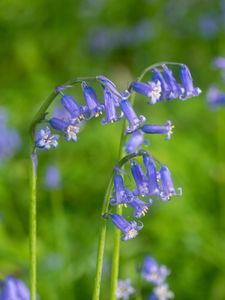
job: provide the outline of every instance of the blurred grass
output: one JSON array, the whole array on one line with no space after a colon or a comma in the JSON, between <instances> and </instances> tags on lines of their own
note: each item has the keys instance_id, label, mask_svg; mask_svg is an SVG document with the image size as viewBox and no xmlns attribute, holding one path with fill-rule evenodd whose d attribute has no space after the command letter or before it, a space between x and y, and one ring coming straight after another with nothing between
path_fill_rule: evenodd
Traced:
<instances>
[{"instance_id":1,"label":"blurred grass","mask_svg":"<svg viewBox=\"0 0 225 300\"><path fill-rule=\"evenodd\" d=\"M41 1L31 3L24 0L10 2L2 0L0 4L0 35L1 39L0 56L1 63L0 74L1 99L0 104L10 110L10 126L17 128L23 136L22 150L11 160L0 168L0 276L12 273L28 281L28 239L29 169L28 128L33 115L55 86L77 76L88 76L103 74L113 79L120 89L125 88L130 80L137 77L146 66L156 62L167 60L184 62L190 67L195 82L203 91L202 96L185 102L177 101L148 106L144 97L137 98L137 107L140 112L144 112L152 123L163 123L169 118L175 125L174 134L171 141L165 142L162 136L152 136L149 150L160 160L168 165L172 172L176 186L183 186L183 198L173 199L168 203L155 203L144 221L145 226L137 239L122 244L121 255L121 278L132 277L134 286L140 284L135 270L148 253L173 270L169 280L177 299L202 299L223 300L225 296L225 264L224 221L225 207L224 200L225 172L224 149L225 111L210 112L206 104L205 93L209 84L220 81L219 72L212 71L211 64L213 57L225 54L224 33L224 23L213 36L202 36L199 31L198 20L204 14L214 12L216 23L222 13L219 1L204 1L204 5L199 1L141 1L127 0L118 2L112 1ZM57 149L39 155L38 203L38 286L41 299L90 299L93 285L100 209L105 189L113 166L116 162L121 124L102 126L97 118L86 125L79 136L77 143L61 143ZM143 19L152 21L154 33L152 38L136 45L113 48L106 53L93 52L90 47L89 39L92 29L103 27L122 30L138 23ZM50 192L43 187L44 173L47 165L53 162L58 165L62 173L63 187L60 191ZM104 285L102 299L107 299L112 243L113 226L109 223L109 235L107 239L106 260L103 281ZM143 293L150 291L150 287L144 285Z\"/></svg>"}]
</instances>

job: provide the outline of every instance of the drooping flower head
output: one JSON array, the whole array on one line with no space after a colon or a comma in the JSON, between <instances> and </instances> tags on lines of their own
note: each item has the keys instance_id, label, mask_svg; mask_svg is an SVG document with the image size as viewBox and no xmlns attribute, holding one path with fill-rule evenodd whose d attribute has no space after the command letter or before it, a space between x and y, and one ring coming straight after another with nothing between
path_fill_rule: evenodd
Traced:
<instances>
[{"instance_id":1,"label":"drooping flower head","mask_svg":"<svg viewBox=\"0 0 225 300\"><path fill-rule=\"evenodd\" d=\"M116 295L117 299L128 300L129 300L130 296L134 294L135 290L131 285L131 280L129 279L125 279L127 280L118 280L117 288L116 293Z\"/></svg>"},{"instance_id":2,"label":"drooping flower head","mask_svg":"<svg viewBox=\"0 0 225 300\"><path fill-rule=\"evenodd\" d=\"M159 266L156 260L149 256L147 256L144 261L141 272L142 277L147 281L150 282L155 285L161 285L165 280L170 273L170 271L165 265Z\"/></svg>"},{"instance_id":3,"label":"drooping flower head","mask_svg":"<svg viewBox=\"0 0 225 300\"><path fill-rule=\"evenodd\" d=\"M36 131L35 136L35 145L37 148L49 150L51 147L55 148L58 146L58 142L57 140L59 139L59 135L52 134L49 128L47 126L46 128Z\"/></svg>"},{"instance_id":4,"label":"drooping flower head","mask_svg":"<svg viewBox=\"0 0 225 300\"><path fill-rule=\"evenodd\" d=\"M191 97L193 97L198 96L201 92L200 88L196 87L194 87L192 77L190 72L187 66L183 64L181 67L180 72L181 83L183 88L184 88L184 92L181 96L180 94L180 99L185 100Z\"/></svg>"},{"instance_id":5,"label":"drooping flower head","mask_svg":"<svg viewBox=\"0 0 225 300\"><path fill-rule=\"evenodd\" d=\"M2 284L2 289L0 295L0 300L29 300L30 298L30 294L28 289L24 283L20 280L12 276L8 276L4 281Z\"/></svg>"},{"instance_id":6,"label":"drooping flower head","mask_svg":"<svg viewBox=\"0 0 225 300\"><path fill-rule=\"evenodd\" d=\"M116 214L110 214L112 221L117 228L120 229L123 235L122 238L122 240L129 240L137 236L138 235L138 231L143 228L143 223L139 223L141 224L139 226L136 221L134 221L128 222L125 218L120 215Z\"/></svg>"},{"instance_id":7,"label":"drooping flower head","mask_svg":"<svg viewBox=\"0 0 225 300\"><path fill-rule=\"evenodd\" d=\"M84 115L85 111L84 107L83 107L77 103L77 102L72 96L68 95L63 95L61 99L61 102L64 108L68 111L70 115L73 120L73 122L78 122L84 119Z\"/></svg>"}]
</instances>

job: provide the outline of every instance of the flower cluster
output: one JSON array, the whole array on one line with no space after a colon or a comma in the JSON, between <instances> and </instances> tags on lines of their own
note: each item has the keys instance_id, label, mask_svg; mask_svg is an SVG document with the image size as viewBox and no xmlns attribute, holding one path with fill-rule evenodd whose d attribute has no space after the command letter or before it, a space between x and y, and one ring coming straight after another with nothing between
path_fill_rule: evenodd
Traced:
<instances>
[{"instance_id":1,"label":"flower cluster","mask_svg":"<svg viewBox=\"0 0 225 300\"><path fill-rule=\"evenodd\" d=\"M152 197L156 198L162 201L168 201L173 196L182 196L182 188L175 189L174 186L170 171L167 166L161 164L159 170L157 170L157 164L159 164L153 157L143 150L136 154L139 155L143 155L143 167L134 159L129 160L132 177L135 183L135 188L131 190L125 186L121 170L117 167L115 168L114 183L114 191L110 200L110 205L122 205L131 207L133 211L133 217L139 219L147 213L149 207L152 203ZM113 223L120 229L123 234L122 240L128 240L135 237L143 226L143 223L134 221L129 222L123 217L117 214L110 214Z\"/></svg>"},{"instance_id":2,"label":"flower cluster","mask_svg":"<svg viewBox=\"0 0 225 300\"><path fill-rule=\"evenodd\" d=\"M19 149L21 144L20 137L18 133L15 129L8 128L7 123L8 119L6 110L2 108L0 108L0 133L1 131L0 140L0 164L5 161L11 158Z\"/></svg>"},{"instance_id":3,"label":"flower cluster","mask_svg":"<svg viewBox=\"0 0 225 300\"><path fill-rule=\"evenodd\" d=\"M0 291L0 300L29 300L30 298L30 293L28 289L24 283L20 280L12 276L8 276L4 281L0 283L1 284Z\"/></svg>"},{"instance_id":4,"label":"flower cluster","mask_svg":"<svg viewBox=\"0 0 225 300\"><path fill-rule=\"evenodd\" d=\"M103 114L102 124L114 123L120 120L124 117L128 124L126 130L127 134L133 133L136 141L139 134L140 145L144 133L153 134L160 133L165 134L168 140L171 135L173 126L169 120L165 125L145 124L146 118L142 115L138 115L135 111L129 99L132 91L137 92L149 98L148 104L154 104L164 99L171 100L177 98L184 100L190 97L197 96L201 92L199 88L194 87L190 72L186 65L180 65L180 83L177 82L172 70L165 63L156 68L152 68L152 80L146 83L142 82L132 82L127 90L119 92L114 83L104 76L96 76L93 80L99 84L102 90L103 96L103 102L100 101L94 89L89 85L87 81L81 81L81 87L83 95L84 103L80 104L70 95L64 94L64 90L72 86L64 85L56 87L56 93L61 94L61 105L68 113L68 117L52 117L47 120L44 117L44 121L48 123L48 126L35 132L35 147L48 150L52 147L57 147L58 143L59 135L51 132L50 127L55 130L64 134L66 140L76 142L80 128L84 121L88 121L94 117L98 117ZM127 145L127 152L131 154L133 142L131 146Z\"/></svg>"},{"instance_id":5,"label":"flower cluster","mask_svg":"<svg viewBox=\"0 0 225 300\"><path fill-rule=\"evenodd\" d=\"M157 261L151 257L147 256L144 261L141 272L142 277L148 282L149 282L154 285L153 292L149 297L149 300L165 300L172 299L174 296L173 292L169 290L169 286L168 285L165 281L167 277L170 273L170 271L166 266L162 265L158 265Z\"/></svg>"}]
</instances>

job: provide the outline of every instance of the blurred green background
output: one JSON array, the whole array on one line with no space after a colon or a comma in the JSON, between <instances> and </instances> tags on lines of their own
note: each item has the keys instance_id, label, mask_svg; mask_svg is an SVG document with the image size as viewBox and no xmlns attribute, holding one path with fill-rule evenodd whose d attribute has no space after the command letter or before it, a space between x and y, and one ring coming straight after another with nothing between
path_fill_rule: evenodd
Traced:
<instances>
[{"instance_id":1,"label":"blurred green background","mask_svg":"<svg viewBox=\"0 0 225 300\"><path fill-rule=\"evenodd\" d=\"M139 75L145 67L159 61L173 61L186 63L190 67L195 83L203 92L200 97L185 101L162 102L154 106L147 106L145 97L137 97L137 109L146 115L152 123L163 123L169 118L176 126L171 140L166 142L162 136L151 137L149 151L170 168L176 186L182 186L184 195L167 203L155 202L143 221L145 226L136 239L123 243L121 251L120 278L131 278L134 287L138 289L142 283L143 300L152 288L140 280L137 270L146 255L151 255L172 270L169 283L177 299L204 299L225 300L225 199L224 121L225 110L210 111L206 102L206 91L212 82L225 89L219 72L212 68L212 60L217 56L225 56L225 1L128 0L120 1L87 0L79 1L51 1L1 0L0 5L0 35L1 39L0 54L1 65L0 72L0 106L8 109L9 115L8 125L20 132L22 140L21 149L9 160L0 164L0 277L4 278L8 274L13 274L28 282L29 164L29 143L28 128L34 114L55 86L75 77L103 74L113 80L121 90L126 88L128 83ZM39 156L38 187L38 291L41 298L50 300L63 299L91 299L95 265L101 204L111 171L117 160L121 123L102 126L99 119L89 121L79 135L77 143L62 141L57 149L46 152L41 151ZM109 223L103 281L102 299L107 300L110 277L113 225ZM44 187L44 174L49 164L57 165L61 173L61 188L50 190Z\"/></svg>"}]
</instances>

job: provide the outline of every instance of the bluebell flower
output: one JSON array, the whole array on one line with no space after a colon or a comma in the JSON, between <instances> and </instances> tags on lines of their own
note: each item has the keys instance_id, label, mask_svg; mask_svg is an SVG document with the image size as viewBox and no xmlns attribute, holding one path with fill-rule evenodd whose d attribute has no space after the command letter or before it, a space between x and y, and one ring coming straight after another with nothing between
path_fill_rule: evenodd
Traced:
<instances>
[{"instance_id":1,"label":"bluebell flower","mask_svg":"<svg viewBox=\"0 0 225 300\"><path fill-rule=\"evenodd\" d=\"M117 121L121 119L122 115L123 114L119 115L118 116L115 105L116 101L114 100L115 98L114 94L106 87L104 89L104 102L105 118L102 119L102 122L103 124L108 123L112 123Z\"/></svg>"},{"instance_id":2,"label":"bluebell flower","mask_svg":"<svg viewBox=\"0 0 225 300\"><path fill-rule=\"evenodd\" d=\"M82 87L83 93L87 108L87 111L89 115L89 118L93 117L93 116L97 117L102 113L103 107L99 102L96 94L92 87L88 86L88 85L84 80L81 85Z\"/></svg>"},{"instance_id":3,"label":"bluebell flower","mask_svg":"<svg viewBox=\"0 0 225 300\"><path fill-rule=\"evenodd\" d=\"M103 87L106 88L113 93L114 96L113 99L115 101L115 105L119 106L119 99L121 99L121 95L119 91L117 89L115 84L110 80L106 77L102 75L98 75L100 76L96 76L96 78L101 84L102 82Z\"/></svg>"},{"instance_id":4,"label":"bluebell flower","mask_svg":"<svg viewBox=\"0 0 225 300\"><path fill-rule=\"evenodd\" d=\"M153 293L150 295L149 300L167 300L172 299L174 298L174 294L173 292L169 290L169 288L168 284L164 283L162 284L157 286L153 288Z\"/></svg>"},{"instance_id":5,"label":"bluebell flower","mask_svg":"<svg viewBox=\"0 0 225 300\"><path fill-rule=\"evenodd\" d=\"M112 221L117 228L120 229L123 235L122 238L123 241L128 240L133 238L137 236L138 235L138 231L143 228L143 223L140 223L140 225L136 224L138 223L134 221L129 222L124 218L120 215L116 214L110 214Z\"/></svg>"},{"instance_id":6,"label":"bluebell flower","mask_svg":"<svg viewBox=\"0 0 225 300\"><path fill-rule=\"evenodd\" d=\"M133 214L135 218L139 218L143 217L147 213L148 209L151 204L151 200L150 199L148 203L147 203L141 200L137 197L136 196L133 200L127 203L129 206L133 208Z\"/></svg>"},{"instance_id":7,"label":"bluebell flower","mask_svg":"<svg viewBox=\"0 0 225 300\"><path fill-rule=\"evenodd\" d=\"M163 75L165 80L167 84L170 88L170 93L167 97L168 100L171 100L176 98L180 98L184 93L184 88L180 86L177 82L171 69L170 69L164 64L163 66L162 64L163 70Z\"/></svg>"},{"instance_id":8,"label":"bluebell flower","mask_svg":"<svg viewBox=\"0 0 225 300\"><path fill-rule=\"evenodd\" d=\"M149 156L144 156L143 159L144 164L146 169L148 184L149 195L159 195L160 190L159 189L158 180L158 176L155 163L153 159Z\"/></svg>"},{"instance_id":9,"label":"bluebell flower","mask_svg":"<svg viewBox=\"0 0 225 300\"><path fill-rule=\"evenodd\" d=\"M46 128L36 131L35 136L35 146L38 148L49 150L51 147L55 147L54 148L58 146L58 141L59 135L52 134L49 128L47 126Z\"/></svg>"},{"instance_id":10,"label":"bluebell flower","mask_svg":"<svg viewBox=\"0 0 225 300\"><path fill-rule=\"evenodd\" d=\"M161 71L156 68L155 67L152 71L152 81L153 79L156 83L157 82L159 81L161 85L161 95L158 101L165 99L168 99L170 97L171 91L170 85L167 83L162 74Z\"/></svg>"},{"instance_id":11,"label":"bluebell flower","mask_svg":"<svg viewBox=\"0 0 225 300\"><path fill-rule=\"evenodd\" d=\"M0 294L0 300L29 300L30 298L30 294L28 289L24 283L20 280L12 276L8 276L4 281L2 284L3 284L1 293Z\"/></svg>"},{"instance_id":12,"label":"bluebell flower","mask_svg":"<svg viewBox=\"0 0 225 300\"><path fill-rule=\"evenodd\" d=\"M161 86L161 82L158 80L150 82L147 83L139 82L132 82L131 86L134 91L150 98L149 104L155 104L160 99L161 95L161 90L162 92Z\"/></svg>"},{"instance_id":13,"label":"bluebell flower","mask_svg":"<svg viewBox=\"0 0 225 300\"><path fill-rule=\"evenodd\" d=\"M84 107L83 107L77 103L77 102L72 96L68 95L63 95L61 99L61 102L63 106L70 114L71 118L75 121L80 121L84 119L84 115L85 111L84 112Z\"/></svg>"},{"instance_id":14,"label":"bluebell flower","mask_svg":"<svg viewBox=\"0 0 225 300\"><path fill-rule=\"evenodd\" d=\"M129 279L125 279L127 280L118 280L116 294L116 298L119 299L125 300L129 300L130 297L133 293L134 295L135 290L131 285L131 280Z\"/></svg>"},{"instance_id":15,"label":"bluebell flower","mask_svg":"<svg viewBox=\"0 0 225 300\"><path fill-rule=\"evenodd\" d=\"M138 117L135 112L131 104L127 99L123 99L120 103L120 107L123 113L129 124L129 126L127 129L127 133L130 133L134 131L145 121L145 117L144 116L140 116Z\"/></svg>"},{"instance_id":16,"label":"bluebell flower","mask_svg":"<svg viewBox=\"0 0 225 300\"><path fill-rule=\"evenodd\" d=\"M132 192L125 188L123 179L121 175L119 174L115 174L114 179L114 188L115 192L110 200L110 203L113 205L127 204L128 202L132 201L132 200L134 196L132 193Z\"/></svg>"},{"instance_id":17,"label":"bluebell flower","mask_svg":"<svg viewBox=\"0 0 225 300\"><path fill-rule=\"evenodd\" d=\"M200 88L196 87L193 86L193 82L191 74L187 66L183 64L181 67L180 72L181 83L183 88L184 88L184 92L181 96L180 94L180 99L185 100L190 97L198 96L201 92Z\"/></svg>"},{"instance_id":18,"label":"bluebell flower","mask_svg":"<svg viewBox=\"0 0 225 300\"><path fill-rule=\"evenodd\" d=\"M49 121L49 122L54 129L64 132L65 136L68 141L71 140L75 142L76 140L77 142L77 133L79 132L79 128L78 124L73 124L71 120L65 120L65 121L61 119L55 118L51 118Z\"/></svg>"},{"instance_id":19,"label":"bluebell flower","mask_svg":"<svg viewBox=\"0 0 225 300\"><path fill-rule=\"evenodd\" d=\"M60 173L58 167L57 167L53 165L49 165L45 173L45 186L50 189L55 189L59 187L60 187L61 183L61 178Z\"/></svg>"},{"instance_id":20,"label":"bluebell flower","mask_svg":"<svg viewBox=\"0 0 225 300\"><path fill-rule=\"evenodd\" d=\"M208 91L207 94L207 101L209 105L212 109L216 109L221 106L225 106L225 93L221 92L217 87L213 86L211 86Z\"/></svg>"},{"instance_id":21,"label":"bluebell flower","mask_svg":"<svg viewBox=\"0 0 225 300\"><path fill-rule=\"evenodd\" d=\"M136 130L138 131L133 132L131 136L127 142L126 141L125 149L128 154L135 152L142 144L146 143L143 132L140 130Z\"/></svg>"},{"instance_id":22,"label":"bluebell flower","mask_svg":"<svg viewBox=\"0 0 225 300\"><path fill-rule=\"evenodd\" d=\"M141 272L142 277L147 281L155 285L161 285L165 280L170 273L170 271L167 267L163 265L159 266L156 260L149 256L147 256L144 261Z\"/></svg>"},{"instance_id":23,"label":"bluebell flower","mask_svg":"<svg viewBox=\"0 0 225 300\"><path fill-rule=\"evenodd\" d=\"M131 167L131 171L136 184L137 189L134 190L134 194L137 195L148 195L149 193L148 184L147 179L140 165L133 161L132 160Z\"/></svg>"},{"instance_id":24,"label":"bluebell flower","mask_svg":"<svg viewBox=\"0 0 225 300\"><path fill-rule=\"evenodd\" d=\"M170 139L172 134L172 129L175 127L170 123L172 122L168 120L164 125L146 124L141 127L141 129L144 133L151 134L164 134L166 135L166 139L168 140Z\"/></svg>"},{"instance_id":25,"label":"bluebell flower","mask_svg":"<svg viewBox=\"0 0 225 300\"><path fill-rule=\"evenodd\" d=\"M182 194L182 189L180 188L177 189L177 191L175 190L171 176L171 174L167 166L163 165L162 165L159 172L160 176L161 186L160 196L161 200L166 201L170 199L172 195L173 196L181 196Z\"/></svg>"}]
</instances>

